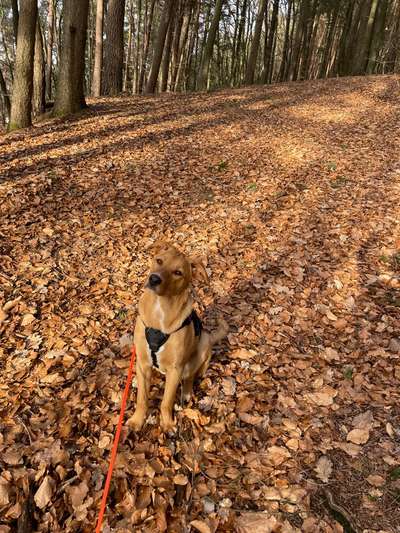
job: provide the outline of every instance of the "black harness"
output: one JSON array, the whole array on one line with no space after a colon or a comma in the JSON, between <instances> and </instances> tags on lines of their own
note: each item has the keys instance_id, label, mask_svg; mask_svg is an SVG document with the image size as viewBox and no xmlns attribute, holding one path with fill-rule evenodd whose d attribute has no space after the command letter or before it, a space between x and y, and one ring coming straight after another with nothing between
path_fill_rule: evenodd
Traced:
<instances>
[{"instance_id":1,"label":"black harness","mask_svg":"<svg viewBox=\"0 0 400 533\"><path fill-rule=\"evenodd\" d=\"M154 366L158 367L158 364L156 354L161 347L166 343L170 335L193 323L195 335L196 337L200 336L202 329L202 323L195 310L193 310L183 322L179 328L174 331L170 334L167 334L158 329L147 327L145 325L145 336L149 347L151 352L152 361Z\"/></svg>"}]
</instances>

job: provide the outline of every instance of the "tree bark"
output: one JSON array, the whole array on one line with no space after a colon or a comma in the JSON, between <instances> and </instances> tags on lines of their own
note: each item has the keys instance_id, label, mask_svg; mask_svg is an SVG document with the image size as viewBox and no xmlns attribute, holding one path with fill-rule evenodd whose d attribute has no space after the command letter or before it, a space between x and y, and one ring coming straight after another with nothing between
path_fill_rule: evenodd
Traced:
<instances>
[{"instance_id":1,"label":"tree bark","mask_svg":"<svg viewBox=\"0 0 400 533\"><path fill-rule=\"evenodd\" d=\"M35 35L37 15L37 0L25 0L21 5L18 26L18 32L13 89L9 128L10 131L16 129L31 126L32 95L33 91L33 63L35 43Z\"/></svg>"},{"instance_id":2,"label":"tree bark","mask_svg":"<svg viewBox=\"0 0 400 533\"><path fill-rule=\"evenodd\" d=\"M366 65L366 73L371 74L375 72L377 67L377 61L380 49L383 43L384 39L386 18L388 9L388 0L380 0L375 7L375 15L371 33L369 49Z\"/></svg>"},{"instance_id":3,"label":"tree bark","mask_svg":"<svg viewBox=\"0 0 400 533\"><path fill-rule=\"evenodd\" d=\"M285 79L285 75L288 61L289 43L290 31L290 26L292 11L292 6L293 0L288 0L288 13L286 18L285 33L284 43L282 57L279 74L279 80L282 81Z\"/></svg>"},{"instance_id":4,"label":"tree bark","mask_svg":"<svg viewBox=\"0 0 400 533\"><path fill-rule=\"evenodd\" d=\"M105 28L106 38L104 52L103 92L107 95L114 95L118 94L122 91L124 46L124 24L125 0L109 0Z\"/></svg>"},{"instance_id":5,"label":"tree bark","mask_svg":"<svg viewBox=\"0 0 400 533\"><path fill-rule=\"evenodd\" d=\"M202 63L200 69L198 81L198 89L203 90L207 89L209 71L213 50L216 35L220 20L223 2L225 0L216 0L216 3L213 17L205 45L203 58Z\"/></svg>"},{"instance_id":6,"label":"tree bark","mask_svg":"<svg viewBox=\"0 0 400 533\"><path fill-rule=\"evenodd\" d=\"M162 93L168 90L168 85L169 69L171 54L173 35L173 25L169 23L168 31L166 39L162 61L161 70L161 85L160 89Z\"/></svg>"},{"instance_id":7,"label":"tree bark","mask_svg":"<svg viewBox=\"0 0 400 533\"><path fill-rule=\"evenodd\" d=\"M186 0L181 29L177 57L175 66L176 70L173 90L178 90L181 82L182 76L183 65L185 54L188 37L189 27L191 19L192 14L193 2L190 0Z\"/></svg>"},{"instance_id":8,"label":"tree bark","mask_svg":"<svg viewBox=\"0 0 400 533\"><path fill-rule=\"evenodd\" d=\"M263 83L271 83L272 79L274 63L274 55L275 48L274 43L276 43L276 33L278 21L279 0L274 0L273 9L269 34L267 46L267 54L265 60L264 70L263 75ZM288 31L288 29L285 30Z\"/></svg>"},{"instance_id":9,"label":"tree bark","mask_svg":"<svg viewBox=\"0 0 400 533\"><path fill-rule=\"evenodd\" d=\"M92 95L95 97L99 97L101 94L102 68L103 60L103 29L104 7L104 0L97 0L96 7L96 17L95 40L95 52L93 73L92 84Z\"/></svg>"},{"instance_id":10,"label":"tree bark","mask_svg":"<svg viewBox=\"0 0 400 533\"><path fill-rule=\"evenodd\" d=\"M303 43L302 47L304 51L301 64L301 72L300 76L302 80L308 79L308 73L313 49L313 45L314 41L313 36L314 32L313 32L318 3L318 0L314 0L310 7L310 11L307 11L306 17L304 22Z\"/></svg>"},{"instance_id":11,"label":"tree bark","mask_svg":"<svg viewBox=\"0 0 400 533\"><path fill-rule=\"evenodd\" d=\"M246 70L245 79L245 84L250 85L254 83L255 71L260 42L262 27L267 0L259 0L259 7L257 15L254 33L252 41Z\"/></svg>"},{"instance_id":12,"label":"tree bark","mask_svg":"<svg viewBox=\"0 0 400 533\"><path fill-rule=\"evenodd\" d=\"M129 79L132 52L132 48L134 29L133 5L133 0L130 0L129 5L129 19L128 40L126 58L124 77L123 88L124 91L127 91Z\"/></svg>"},{"instance_id":13,"label":"tree bark","mask_svg":"<svg viewBox=\"0 0 400 533\"><path fill-rule=\"evenodd\" d=\"M6 84L1 68L0 70L0 90L4 105L6 111L6 115L7 119L9 119L11 106Z\"/></svg>"},{"instance_id":14,"label":"tree bark","mask_svg":"<svg viewBox=\"0 0 400 533\"><path fill-rule=\"evenodd\" d=\"M54 109L55 116L62 116L74 113L86 106L84 92L85 52L89 0L70 0L64 5L60 67Z\"/></svg>"},{"instance_id":15,"label":"tree bark","mask_svg":"<svg viewBox=\"0 0 400 533\"><path fill-rule=\"evenodd\" d=\"M236 48L234 51L234 55L232 69L232 80L234 85L236 84L238 77L238 70L240 54L240 50L242 45L242 39L244 31L246 16L247 4L247 0L243 0L242 8L240 18L238 31L237 36L236 44Z\"/></svg>"},{"instance_id":16,"label":"tree bark","mask_svg":"<svg viewBox=\"0 0 400 533\"><path fill-rule=\"evenodd\" d=\"M47 99L51 101L52 93L52 57L54 37L55 23L54 0L49 0L48 13L47 19L48 29L48 34L46 48L46 69L45 80Z\"/></svg>"},{"instance_id":17,"label":"tree bark","mask_svg":"<svg viewBox=\"0 0 400 533\"><path fill-rule=\"evenodd\" d=\"M338 0L332 11L329 22L327 38L325 43L323 57L322 62L320 66L318 78L325 78L327 75L329 62L331 57L332 46L335 34L338 19L340 11L341 1L343 0Z\"/></svg>"},{"instance_id":18,"label":"tree bark","mask_svg":"<svg viewBox=\"0 0 400 533\"><path fill-rule=\"evenodd\" d=\"M13 30L15 42L15 45L17 45L18 35L19 14L18 4L18 0L12 0L11 2L13 17L12 15L13 26Z\"/></svg>"},{"instance_id":19,"label":"tree bark","mask_svg":"<svg viewBox=\"0 0 400 533\"><path fill-rule=\"evenodd\" d=\"M158 31L151 68L148 81L145 89L146 94L153 94L155 91L160 68L164 47L167 32L171 17L172 11L174 4L173 0L165 0L165 2L161 15Z\"/></svg>"},{"instance_id":20,"label":"tree bark","mask_svg":"<svg viewBox=\"0 0 400 533\"><path fill-rule=\"evenodd\" d=\"M154 16L155 0L151 0L151 2L148 20L147 26L144 36L144 47L142 57L138 92L142 94L145 79L146 69L146 65L150 46L150 42L153 20Z\"/></svg>"},{"instance_id":21,"label":"tree bark","mask_svg":"<svg viewBox=\"0 0 400 533\"><path fill-rule=\"evenodd\" d=\"M45 112L45 61L44 54L42 33L38 16L36 28L34 59L33 86L33 103L32 110L35 117Z\"/></svg>"}]
</instances>

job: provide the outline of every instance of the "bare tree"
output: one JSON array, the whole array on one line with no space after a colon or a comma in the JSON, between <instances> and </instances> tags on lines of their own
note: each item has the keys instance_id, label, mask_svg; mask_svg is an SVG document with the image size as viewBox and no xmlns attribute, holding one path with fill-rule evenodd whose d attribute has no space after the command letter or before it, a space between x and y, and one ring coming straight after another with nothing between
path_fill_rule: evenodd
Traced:
<instances>
[{"instance_id":1,"label":"bare tree","mask_svg":"<svg viewBox=\"0 0 400 533\"><path fill-rule=\"evenodd\" d=\"M95 53L93 73L92 84L92 96L99 97L101 93L101 79L102 75L103 53L103 24L104 4L104 0L97 0L96 5L96 18L95 41Z\"/></svg>"},{"instance_id":2,"label":"bare tree","mask_svg":"<svg viewBox=\"0 0 400 533\"><path fill-rule=\"evenodd\" d=\"M55 27L55 9L54 0L49 0L47 21L48 29L46 49L46 73L45 78L46 92L48 100L50 100L52 96L52 77L53 51L53 47Z\"/></svg>"},{"instance_id":3,"label":"bare tree","mask_svg":"<svg viewBox=\"0 0 400 533\"><path fill-rule=\"evenodd\" d=\"M105 31L106 35L104 61L103 84L104 94L113 95L120 93L122 89L123 63L124 41L124 24L125 0L109 0L106 18Z\"/></svg>"},{"instance_id":4,"label":"bare tree","mask_svg":"<svg viewBox=\"0 0 400 533\"><path fill-rule=\"evenodd\" d=\"M216 35L220 20L223 2L225 0L216 0L216 3L213 17L205 45L203 57L198 79L198 89L203 90L207 88L210 64L212 56Z\"/></svg>"},{"instance_id":5,"label":"bare tree","mask_svg":"<svg viewBox=\"0 0 400 533\"><path fill-rule=\"evenodd\" d=\"M89 0L70 0L64 4L62 35L62 44L60 62L60 66L54 110L54 115L61 116L76 112L86 106L84 94L85 50L87 25Z\"/></svg>"},{"instance_id":6,"label":"bare tree","mask_svg":"<svg viewBox=\"0 0 400 533\"><path fill-rule=\"evenodd\" d=\"M163 53L165 41L174 3L173 0L165 0L158 29L157 38L154 50L154 54L148 81L146 87L146 93L151 94L155 92L158 77Z\"/></svg>"},{"instance_id":7,"label":"bare tree","mask_svg":"<svg viewBox=\"0 0 400 533\"><path fill-rule=\"evenodd\" d=\"M260 41L263 21L264 19L264 15L267 3L267 0L259 0L259 5L253 38L252 40L250 52L245 75L245 83L249 85L250 84L254 83L254 77L257 58L260 45Z\"/></svg>"},{"instance_id":8,"label":"bare tree","mask_svg":"<svg viewBox=\"0 0 400 533\"><path fill-rule=\"evenodd\" d=\"M37 15L37 0L25 0L21 5L19 16L14 80L13 85L9 130L31 126L32 95L33 91L33 63L35 43L35 34Z\"/></svg>"}]
</instances>

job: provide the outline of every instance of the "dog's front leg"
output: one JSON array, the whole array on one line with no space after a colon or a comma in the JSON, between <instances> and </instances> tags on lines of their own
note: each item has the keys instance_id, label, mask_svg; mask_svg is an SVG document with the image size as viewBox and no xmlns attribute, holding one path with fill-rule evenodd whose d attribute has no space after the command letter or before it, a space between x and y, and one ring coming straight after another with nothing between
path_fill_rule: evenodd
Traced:
<instances>
[{"instance_id":1,"label":"dog's front leg","mask_svg":"<svg viewBox=\"0 0 400 533\"><path fill-rule=\"evenodd\" d=\"M161 415L160 419L162 431L166 432L174 428L175 424L173 418L172 412L176 396L177 389L181 379L182 373L182 369L172 368L166 374L166 378L164 394L163 399L161 405Z\"/></svg>"},{"instance_id":2,"label":"dog's front leg","mask_svg":"<svg viewBox=\"0 0 400 533\"><path fill-rule=\"evenodd\" d=\"M143 369L138 363L137 368L137 403L135 413L128 421L128 426L135 431L139 431L141 429L146 418L148 407L148 402L151 380L151 367L147 366Z\"/></svg>"}]
</instances>

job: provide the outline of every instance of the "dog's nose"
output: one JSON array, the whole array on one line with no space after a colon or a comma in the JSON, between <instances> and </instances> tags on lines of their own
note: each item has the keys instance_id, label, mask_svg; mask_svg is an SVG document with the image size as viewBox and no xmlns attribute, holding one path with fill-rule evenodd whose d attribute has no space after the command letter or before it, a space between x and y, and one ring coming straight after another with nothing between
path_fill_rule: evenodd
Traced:
<instances>
[{"instance_id":1,"label":"dog's nose","mask_svg":"<svg viewBox=\"0 0 400 533\"><path fill-rule=\"evenodd\" d=\"M151 274L149 278L149 283L150 287L156 287L156 286L161 284L162 280L160 276L157 274Z\"/></svg>"}]
</instances>

